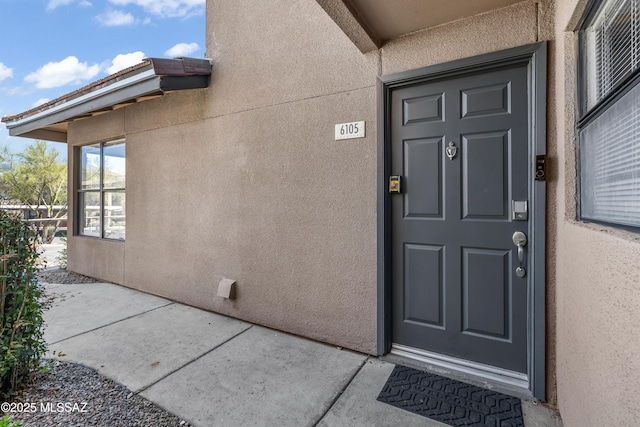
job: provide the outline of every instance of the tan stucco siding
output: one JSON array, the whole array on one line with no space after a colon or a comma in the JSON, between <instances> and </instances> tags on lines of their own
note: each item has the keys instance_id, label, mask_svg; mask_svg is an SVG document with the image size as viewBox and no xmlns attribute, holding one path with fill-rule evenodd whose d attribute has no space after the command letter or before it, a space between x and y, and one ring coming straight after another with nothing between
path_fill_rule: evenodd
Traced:
<instances>
[{"instance_id":1,"label":"tan stucco siding","mask_svg":"<svg viewBox=\"0 0 640 427\"><path fill-rule=\"evenodd\" d=\"M106 240L98 241L96 239L83 237L73 237L68 240L68 270L109 282L121 284L124 283L124 262L125 246L123 242Z\"/></svg>"},{"instance_id":2,"label":"tan stucco siding","mask_svg":"<svg viewBox=\"0 0 640 427\"><path fill-rule=\"evenodd\" d=\"M548 249L549 256L554 258L557 287L557 374L558 406L566 426L609 426L636 425L640 417L640 399L636 396L640 383L640 328L640 281L637 267L640 263L640 237L635 233L628 233L611 227L586 224L576 221L576 157L575 138L577 79L577 41L575 29L584 11L586 0L558 1L555 52L562 60L558 61L553 88L557 95L555 103L558 114L558 138L562 143L558 144L557 187L552 196L555 208L550 214L556 221L557 246Z\"/></svg>"},{"instance_id":3,"label":"tan stucco siding","mask_svg":"<svg viewBox=\"0 0 640 427\"><path fill-rule=\"evenodd\" d=\"M362 55L314 1L242 2L230 1L209 2L209 53L214 59L212 83L208 90L174 94L73 124L74 141L91 142L105 123L123 120L127 144L127 232L123 267L118 268L125 280L113 280L125 285L268 326L369 353L376 352L376 156L377 151L375 83L379 65L378 54ZM100 251L104 243L94 239L81 239L97 249L98 254L81 249L80 238L71 238L78 261L71 265L72 270L91 274L99 256L113 257ZM359 120L366 121L366 138L334 141L334 124ZM229 301L216 296L217 285L222 276L237 280L237 300Z\"/></svg>"},{"instance_id":4,"label":"tan stucco siding","mask_svg":"<svg viewBox=\"0 0 640 427\"><path fill-rule=\"evenodd\" d=\"M537 24L538 4L527 1L518 4L430 29L417 32L397 39L388 43L382 47L382 74L389 74L418 68L482 54L530 44L539 41Z\"/></svg>"},{"instance_id":5,"label":"tan stucco siding","mask_svg":"<svg viewBox=\"0 0 640 427\"><path fill-rule=\"evenodd\" d=\"M376 153L375 130L370 128L368 138L339 142L333 141L333 125L347 116L373 123L375 90L367 88L341 94L248 111L207 120L197 126L183 125L131 136L127 154L132 159L144 159L128 181L128 211L136 212L135 216L129 214L126 265L126 284L198 306L292 332L370 352L374 351L375 339L376 240L375 217L375 175ZM221 277L236 279L238 284L237 300L229 301L214 296ZM161 208L164 200L171 208Z\"/></svg>"},{"instance_id":6,"label":"tan stucco siding","mask_svg":"<svg viewBox=\"0 0 640 427\"><path fill-rule=\"evenodd\" d=\"M637 325L640 321L640 282L638 278L640 243L611 235L605 227L589 228L564 222L559 231L558 256L563 258L558 268L558 363L557 367L559 408L567 426L635 426L640 418L640 403L637 392L640 382L640 330ZM592 397L597 394L596 405Z\"/></svg>"},{"instance_id":7,"label":"tan stucco siding","mask_svg":"<svg viewBox=\"0 0 640 427\"><path fill-rule=\"evenodd\" d=\"M213 59L214 65L210 94L211 99L207 106L210 110L209 115L217 116L348 91L365 87L373 87L379 70L379 56L377 52L363 55L315 1L300 0L246 1L216 0L207 2L207 56Z\"/></svg>"}]
</instances>

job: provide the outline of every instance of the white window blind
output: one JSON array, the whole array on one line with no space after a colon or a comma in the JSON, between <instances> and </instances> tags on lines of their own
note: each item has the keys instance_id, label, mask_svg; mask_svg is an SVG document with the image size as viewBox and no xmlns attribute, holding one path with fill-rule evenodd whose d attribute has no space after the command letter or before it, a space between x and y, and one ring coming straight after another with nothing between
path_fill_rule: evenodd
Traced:
<instances>
[{"instance_id":1,"label":"white window blind","mask_svg":"<svg viewBox=\"0 0 640 427\"><path fill-rule=\"evenodd\" d=\"M595 14L590 23L583 31L583 40L586 45L584 51L586 55L585 62L587 86L586 106L588 110L600 101L625 78L640 66L640 24L639 19L640 0L613 0L604 3L600 10Z\"/></svg>"},{"instance_id":2,"label":"white window blind","mask_svg":"<svg viewBox=\"0 0 640 427\"><path fill-rule=\"evenodd\" d=\"M593 220L632 227L640 227L640 84L633 87L620 97L614 94L616 88L640 67L640 25L639 18L640 0L609 0L598 3L599 9L592 13L580 32L583 62L582 92L584 96L583 115L598 105L601 111L582 120L579 129L580 214L583 219Z\"/></svg>"},{"instance_id":3,"label":"white window blind","mask_svg":"<svg viewBox=\"0 0 640 427\"><path fill-rule=\"evenodd\" d=\"M611 107L582 130L580 136L581 145L580 155L581 177L581 214L582 218L614 223L622 225L640 227L640 87L636 86Z\"/></svg>"}]
</instances>

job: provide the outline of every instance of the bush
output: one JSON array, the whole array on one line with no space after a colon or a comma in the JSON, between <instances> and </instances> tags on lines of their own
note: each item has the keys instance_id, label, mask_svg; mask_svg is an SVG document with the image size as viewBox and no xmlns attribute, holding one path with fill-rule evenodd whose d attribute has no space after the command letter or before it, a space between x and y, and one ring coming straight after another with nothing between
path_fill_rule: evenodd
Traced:
<instances>
[{"instance_id":1,"label":"bush","mask_svg":"<svg viewBox=\"0 0 640 427\"><path fill-rule=\"evenodd\" d=\"M13 393L18 385L32 374L39 365L41 356L46 352L46 344L43 337L43 307L41 302L44 298L43 291L36 278L38 256L29 227L19 220L0 210L0 243L2 250L0 273L0 393L6 396Z\"/></svg>"},{"instance_id":2,"label":"bush","mask_svg":"<svg viewBox=\"0 0 640 427\"><path fill-rule=\"evenodd\" d=\"M60 269L66 269L67 267L67 238L65 237L61 237L60 239L64 246L56 257L56 260Z\"/></svg>"},{"instance_id":3,"label":"bush","mask_svg":"<svg viewBox=\"0 0 640 427\"><path fill-rule=\"evenodd\" d=\"M12 423L9 416L5 416L4 418L0 419L0 427L20 427L20 423L16 422L17 423Z\"/></svg>"}]
</instances>

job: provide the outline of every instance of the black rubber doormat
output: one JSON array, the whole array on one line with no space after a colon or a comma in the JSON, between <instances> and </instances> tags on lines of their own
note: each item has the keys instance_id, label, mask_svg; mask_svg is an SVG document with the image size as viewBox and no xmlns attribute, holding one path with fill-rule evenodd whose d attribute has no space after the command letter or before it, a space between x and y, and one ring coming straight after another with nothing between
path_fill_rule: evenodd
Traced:
<instances>
[{"instance_id":1,"label":"black rubber doormat","mask_svg":"<svg viewBox=\"0 0 640 427\"><path fill-rule=\"evenodd\" d=\"M402 366L396 365L394 369L378 397L378 401L409 411L452 426L524 427L520 399L493 391L429 373Z\"/></svg>"}]
</instances>

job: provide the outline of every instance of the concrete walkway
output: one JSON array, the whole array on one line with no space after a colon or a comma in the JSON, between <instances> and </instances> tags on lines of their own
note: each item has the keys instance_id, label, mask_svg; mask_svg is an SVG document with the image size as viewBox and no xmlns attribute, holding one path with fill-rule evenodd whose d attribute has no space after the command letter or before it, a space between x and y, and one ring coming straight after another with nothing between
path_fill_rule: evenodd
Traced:
<instances>
[{"instance_id":1,"label":"concrete walkway","mask_svg":"<svg viewBox=\"0 0 640 427\"><path fill-rule=\"evenodd\" d=\"M66 285L46 284L49 293L55 296L54 304L45 314L47 325L45 335L50 351L61 360L76 362L89 366L106 376L119 382L194 426L444 426L440 423L375 401L394 366L369 356L341 349L187 306L112 284L84 284ZM526 427L559 427L561 423L558 416L547 408L523 401Z\"/></svg>"}]
</instances>

